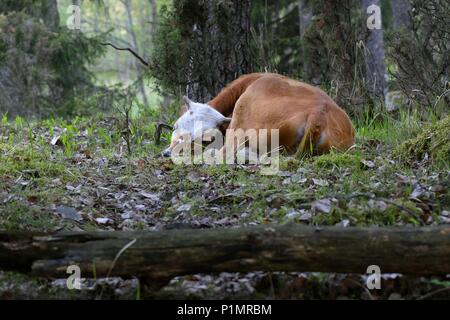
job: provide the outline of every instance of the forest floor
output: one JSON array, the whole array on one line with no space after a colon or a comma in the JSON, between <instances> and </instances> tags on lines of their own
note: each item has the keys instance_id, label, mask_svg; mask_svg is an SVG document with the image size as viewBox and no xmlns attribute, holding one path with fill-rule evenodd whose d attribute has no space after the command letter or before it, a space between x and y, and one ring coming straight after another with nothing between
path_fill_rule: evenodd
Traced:
<instances>
[{"instance_id":1,"label":"forest floor","mask_svg":"<svg viewBox=\"0 0 450 320\"><path fill-rule=\"evenodd\" d=\"M357 125L357 144L350 152L302 158L281 156L279 175L261 175L258 167L250 165L220 166L194 165L177 166L170 159L157 157L162 148L156 146L153 137L154 123L142 125L133 133L132 154L128 153L120 119L100 117L70 121L50 120L28 123L18 117L15 121L3 120L0 126L0 229L46 231L69 230L153 230L193 228L217 228L292 222L308 225L371 226L437 225L450 223L450 171L447 163L436 163L428 152L415 159L400 156L398 146L408 138L416 136L424 124L410 115L396 120L367 121ZM412 278L395 274L383 275L382 290L365 290L363 275L318 273L272 273L254 272L249 274L226 273L215 275L195 275L176 278L159 294L163 297L214 298L299 298L412 299L421 297L450 298L450 277ZM102 298L137 299L143 295L137 279L90 279L81 292L68 291L65 287L65 279L45 280L0 270L0 298Z\"/></svg>"}]
</instances>

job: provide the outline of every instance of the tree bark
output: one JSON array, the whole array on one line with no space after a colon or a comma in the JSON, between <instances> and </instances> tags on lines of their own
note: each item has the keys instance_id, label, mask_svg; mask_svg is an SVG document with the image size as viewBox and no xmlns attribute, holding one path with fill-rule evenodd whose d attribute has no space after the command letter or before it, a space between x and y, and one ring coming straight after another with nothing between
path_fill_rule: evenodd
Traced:
<instances>
[{"instance_id":1,"label":"tree bark","mask_svg":"<svg viewBox=\"0 0 450 320\"><path fill-rule=\"evenodd\" d=\"M189 68L189 83L186 89L187 94L194 100L204 102L209 101L226 85L240 76L251 71L250 52L250 24L251 0L235 0L218 3L214 0L198 1L198 12L193 13L191 8L180 8L180 19L190 21L187 32L191 42L191 62Z\"/></svg>"},{"instance_id":2,"label":"tree bark","mask_svg":"<svg viewBox=\"0 0 450 320\"><path fill-rule=\"evenodd\" d=\"M306 29L311 20L313 13L312 9L306 5L304 0L299 0L297 5L298 11L299 38L302 39L304 38ZM304 80L308 78L308 74L311 74L311 72L307 70L309 66L306 62L303 66L303 68L301 76ZM300 52L299 52L304 60L305 52L304 48L300 48ZM303 44L300 45L303 46Z\"/></svg>"},{"instance_id":3,"label":"tree bark","mask_svg":"<svg viewBox=\"0 0 450 320\"><path fill-rule=\"evenodd\" d=\"M55 31L59 26L60 20L58 8L57 0L48 0L46 1L42 1L42 18L44 22L51 30Z\"/></svg>"},{"instance_id":4,"label":"tree bark","mask_svg":"<svg viewBox=\"0 0 450 320\"><path fill-rule=\"evenodd\" d=\"M383 30L382 28L378 29L369 30L369 35L366 41L366 46L368 51L366 57L366 65L367 69L366 76L367 85L370 93L382 99L383 103L386 92L386 86L385 73L386 73L384 61L385 55L384 49ZM381 8L381 0L362 0L362 6L365 13L368 7L372 5L376 5Z\"/></svg>"},{"instance_id":5,"label":"tree bark","mask_svg":"<svg viewBox=\"0 0 450 320\"><path fill-rule=\"evenodd\" d=\"M411 24L410 15L411 5L409 1L410 0L393 0L391 2L393 18L393 24L394 28L406 27L407 29Z\"/></svg>"},{"instance_id":6,"label":"tree bark","mask_svg":"<svg viewBox=\"0 0 450 320\"><path fill-rule=\"evenodd\" d=\"M122 0L122 2L125 7L127 14L127 30L130 37L133 48L133 50L139 53L139 48L137 38L135 33L133 29L133 25L132 8L131 0ZM137 61L135 61L134 64L137 73L138 79L138 85L144 104L147 108L148 102L147 96L145 90L145 85L143 80L142 75L141 67Z\"/></svg>"},{"instance_id":7,"label":"tree bark","mask_svg":"<svg viewBox=\"0 0 450 320\"><path fill-rule=\"evenodd\" d=\"M157 7L156 0L149 0L148 3L148 9L149 13L148 17L148 21L143 23L149 25L148 29L148 33L146 34L145 41L146 52L144 52L144 56L147 61L150 61L150 57L149 54L150 50L153 46L154 41L158 23L158 12Z\"/></svg>"},{"instance_id":8,"label":"tree bark","mask_svg":"<svg viewBox=\"0 0 450 320\"><path fill-rule=\"evenodd\" d=\"M158 14L156 0L149 0L149 4L151 9L150 26L150 34L152 38L153 38L158 22Z\"/></svg>"},{"instance_id":9,"label":"tree bark","mask_svg":"<svg viewBox=\"0 0 450 320\"><path fill-rule=\"evenodd\" d=\"M396 273L420 275L438 275L450 273L450 226L393 228L352 228L326 227L316 228L290 224L279 226L263 226L231 229L185 230L174 230L158 232L68 232L52 234L39 234L0 232L0 269L20 271L46 277L67 277L66 270L69 265L79 265L83 277L92 277L94 270L97 277L112 276L130 277L135 276L145 279L169 281L174 276L199 273L266 271L365 273L369 265L378 265L383 273Z\"/></svg>"}]
</instances>

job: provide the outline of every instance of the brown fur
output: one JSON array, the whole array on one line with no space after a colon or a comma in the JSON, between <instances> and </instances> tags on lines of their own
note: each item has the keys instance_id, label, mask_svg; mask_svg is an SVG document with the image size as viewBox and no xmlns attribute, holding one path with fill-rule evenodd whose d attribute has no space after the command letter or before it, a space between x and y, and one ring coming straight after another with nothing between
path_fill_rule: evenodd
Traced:
<instances>
[{"instance_id":1,"label":"brown fur","mask_svg":"<svg viewBox=\"0 0 450 320\"><path fill-rule=\"evenodd\" d=\"M235 103L246 90L249 86L262 77L267 75L267 73L254 73L250 74L244 75L235 80L228 85L213 99L206 104L211 106L220 112L227 117L231 117L233 113L235 107ZM285 77L281 75L271 74L276 77L285 78Z\"/></svg>"},{"instance_id":2,"label":"brown fur","mask_svg":"<svg viewBox=\"0 0 450 320\"><path fill-rule=\"evenodd\" d=\"M334 148L340 150L346 150L354 144L354 129L348 115L324 92L320 89L312 86L277 74L265 73L256 73L242 76L223 89L218 96L207 103L226 116L233 116L228 129L280 129L280 145L289 153L312 151L317 154L325 153Z\"/></svg>"}]
</instances>

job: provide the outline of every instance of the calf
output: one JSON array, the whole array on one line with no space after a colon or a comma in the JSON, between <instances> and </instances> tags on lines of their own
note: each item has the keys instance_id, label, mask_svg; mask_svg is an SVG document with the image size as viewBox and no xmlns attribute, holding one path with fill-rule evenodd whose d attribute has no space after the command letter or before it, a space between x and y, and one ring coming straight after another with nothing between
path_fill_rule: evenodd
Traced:
<instances>
[{"instance_id":1,"label":"calf","mask_svg":"<svg viewBox=\"0 0 450 320\"><path fill-rule=\"evenodd\" d=\"M286 153L307 153L320 154L328 152L332 149L344 151L351 147L354 142L354 129L351 121L346 113L324 92L320 89L304 83L277 74L265 73L254 73L242 76L227 86L213 99L206 104L193 102L185 97L186 104L182 109L182 114L175 124L170 146L162 154L169 157L173 148L183 140L178 132L188 132L192 138L196 138L208 130L217 128L225 132L225 129L253 129L257 131L263 129L279 129L279 144Z\"/></svg>"}]
</instances>

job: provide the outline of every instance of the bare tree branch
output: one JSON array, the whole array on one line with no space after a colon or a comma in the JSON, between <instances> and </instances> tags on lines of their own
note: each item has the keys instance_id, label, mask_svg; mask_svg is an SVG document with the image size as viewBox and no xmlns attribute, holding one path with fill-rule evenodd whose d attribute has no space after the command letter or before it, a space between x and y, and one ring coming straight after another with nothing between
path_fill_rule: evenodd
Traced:
<instances>
[{"instance_id":1,"label":"bare tree branch","mask_svg":"<svg viewBox=\"0 0 450 320\"><path fill-rule=\"evenodd\" d=\"M129 51L134 56L143 64L147 67L149 67L149 63L146 61L140 56L132 49L127 47L128 48L122 48L118 47L111 43L107 42L108 43L101 43L102 45L109 46L113 47L115 50L122 51Z\"/></svg>"}]
</instances>

